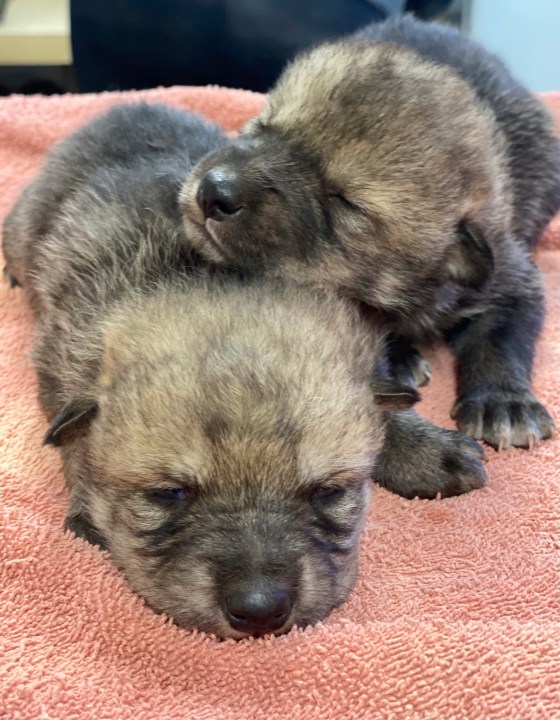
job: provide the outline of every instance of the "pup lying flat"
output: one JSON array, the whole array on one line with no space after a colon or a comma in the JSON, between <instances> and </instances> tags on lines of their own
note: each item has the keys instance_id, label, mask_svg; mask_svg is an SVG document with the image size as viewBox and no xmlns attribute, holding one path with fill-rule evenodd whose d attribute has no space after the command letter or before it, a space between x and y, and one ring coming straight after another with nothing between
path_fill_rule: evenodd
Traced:
<instances>
[{"instance_id":1,"label":"pup lying flat","mask_svg":"<svg viewBox=\"0 0 560 720\"><path fill-rule=\"evenodd\" d=\"M553 434L553 420L531 392L531 371L535 344L543 319L543 294L540 275L528 254L560 205L560 149L546 111L509 73L499 60L454 30L405 17L369 27L358 36L327 44L300 55L281 76L261 116L248 124L238 142L201 160L181 192L186 228L197 249L214 263L260 269L334 288L375 308L393 333L392 354L394 376L408 384L421 385L430 378L430 368L414 344L442 336L458 357L459 397L451 414L468 434L501 448L511 445L526 447Z\"/></svg>"},{"instance_id":2,"label":"pup lying flat","mask_svg":"<svg viewBox=\"0 0 560 720\"><path fill-rule=\"evenodd\" d=\"M355 305L324 292L206 273L199 258L188 253L176 194L190 167L188 158L226 142L219 130L196 118L158 106L118 107L56 147L38 178L28 186L5 223L3 243L9 276L23 287L37 319L36 361L42 407L51 425L45 442L60 446L71 499L66 526L85 539L108 549L133 586L155 609L169 613L178 623L228 637L277 633L320 620L346 598L355 578L360 533L367 513L372 473L384 441L387 405L408 406L418 398L415 391L371 379L372 368L382 363L382 343L363 321ZM442 446L432 452L429 445L419 447L419 465L450 464ZM475 471L480 459L472 450L473 477L455 485L465 490L485 482Z\"/></svg>"}]
</instances>

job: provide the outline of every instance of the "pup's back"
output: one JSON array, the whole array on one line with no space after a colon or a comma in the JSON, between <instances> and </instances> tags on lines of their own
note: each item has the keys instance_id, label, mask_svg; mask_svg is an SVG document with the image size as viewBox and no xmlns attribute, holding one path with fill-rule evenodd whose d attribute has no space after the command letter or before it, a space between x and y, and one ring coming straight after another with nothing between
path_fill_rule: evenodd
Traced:
<instances>
[{"instance_id":1,"label":"pup's back","mask_svg":"<svg viewBox=\"0 0 560 720\"><path fill-rule=\"evenodd\" d=\"M452 68L471 85L480 100L490 106L507 141L509 166L514 194L513 232L516 237L530 245L534 244L547 224L560 207L560 145L554 136L552 121L544 107L513 77L500 59L455 29L443 25L423 23L410 16L402 16L377 24L373 24L356 34L357 38L372 41L388 42L408 47L425 58Z\"/></svg>"},{"instance_id":2,"label":"pup's back","mask_svg":"<svg viewBox=\"0 0 560 720\"><path fill-rule=\"evenodd\" d=\"M60 263L50 264L47 258L41 259L50 244L46 240L52 231L59 233L66 223L70 234L67 256L73 267L60 269L66 273L66 280L95 268L96 262L116 263L123 272L143 251L141 234L157 233L159 227L174 243L157 249L162 255L156 269L161 273L167 262L176 267L199 262L186 248L177 203L177 194L188 172L202 156L227 144L227 139L218 127L198 116L158 104L119 105L77 131L52 149L41 172L25 189L4 224L3 249L12 283L26 286L26 277L42 273L41 263L53 271L47 282L54 283ZM107 242L83 243L81 233L86 237L96 235L105 236ZM66 293L67 287L61 288L61 299ZM77 245L72 247L72 237ZM40 282L36 289L40 294Z\"/></svg>"}]
</instances>

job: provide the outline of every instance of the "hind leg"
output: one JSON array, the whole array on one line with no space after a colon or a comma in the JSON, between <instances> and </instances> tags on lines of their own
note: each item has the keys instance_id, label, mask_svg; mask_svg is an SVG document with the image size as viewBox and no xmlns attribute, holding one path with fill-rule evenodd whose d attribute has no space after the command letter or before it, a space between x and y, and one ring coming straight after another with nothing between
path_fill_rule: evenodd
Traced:
<instances>
[{"instance_id":1,"label":"hind leg","mask_svg":"<svg viewBox=\"0 0 560 720\"><path fill-rule=\"evenodd\" d=\"M20 287L22 284L20 279L18 279L16 266L18 265L17 258L21 251L21 244L18 242L19 238L17 216L17 205L6 218L3 226L2 237L2 250L6 263L3 269L3 274L5 282L12 288Z\"/></svg>"},{"instance_id":2,"label":"hind leg","mask_svg":"<svg viewBox=\"0 0 560 720\"><path fill-rule=\"evenodd\" d=\"M4 279L5 279L11 289L22 286L18 280L9 270L7 264L3 270Z\"/></svg>"},{"instance_id":3,"label":"hind leg","mask_svg":"<svg viewBox=\"0 0 560 720\"><path fill-rule=\"evenodd\" d=\"M10 212L6 217L2 229L2 251L5 261L3 272L5 280L11 288L22 287L25 283L28 257L32 256L32 247L34 240L33 224L34 210L33 197L30 185L23 191Z\"/></svg>"}]
</instances>

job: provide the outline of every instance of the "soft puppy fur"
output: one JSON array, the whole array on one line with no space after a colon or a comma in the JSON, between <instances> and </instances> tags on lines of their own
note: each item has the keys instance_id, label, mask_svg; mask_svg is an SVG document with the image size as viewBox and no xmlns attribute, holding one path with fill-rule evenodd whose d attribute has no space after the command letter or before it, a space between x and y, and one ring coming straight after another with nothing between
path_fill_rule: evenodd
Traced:
<instances>
[{"instance_id":1,"label":"soft puppy fur","mask_svg":"<svg viewBox=\"0 0 560 720\"><path fill-rule=\"evenodd\" d=\"M430 369L415 345L443 337L457 355L459 397L451 413L462 430L501 449L510 445L528 447L554 433L552 418L531 392L531 366L543 315L543 294L540 275L528 254L560 204L560 148L545 108L513 79L501 61L455 30L405 17L367 28L356 36L320 46L298 56L279 79L261 116L248 124L238 141L200 161L182 190L181 199L187 231L197 250L214 263L262 270L333 288L372 307L392 333L391 356L394 376L406 383L420 385L430 378Z\"/></svg>"},{"instance_id":2,"label":"soft puppy fur","mask_svg":"<svg viewBox=\"0 0 560 720\"><path fill-rule=\"evenodd\" d=\"M65 526L86 540L108 549L131 583L153 608L171 615L179 623L230 638L279 632L320 620L346 598L354 582L360 533L366 516L375 462L382 455L389 408L408 408L417 398L416 392L383 380L383 344L353 303L323 291L211 272L188 246L177 201L178 190L194 160L208 150L227 144L222 132L200 119L162 106L119 106L54 148L41 174L27 187L5 223L3 241L8 276L23 288L37 318L36 362L41 405L51 425L44 441L60 447L71 501ZM411 453L419 442L417 464L429 474L456 458L456 448L441 443L434 449L411 437ZM469 446L463 451L472 473L462 481L439 475L453 493L483 484L477 453Z\"/></svg>"}]
</instances>

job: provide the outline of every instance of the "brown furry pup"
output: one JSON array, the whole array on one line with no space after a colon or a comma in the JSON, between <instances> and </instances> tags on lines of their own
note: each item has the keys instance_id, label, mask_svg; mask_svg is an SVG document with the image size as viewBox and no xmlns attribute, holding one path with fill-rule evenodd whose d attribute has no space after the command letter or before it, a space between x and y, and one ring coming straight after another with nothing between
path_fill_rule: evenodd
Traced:
<instances>
[{"instance_id":1,"label":"brown furry pup","mask_svg":"<svg viewBox=\"0 0 560 720\"><path fill-rule=\"evenodd\" d=\"M188 252L176 196L194 158L226 142L218 129L196 118L161 106L136 105L117 108L76 133L53 151L40 175L26 189L5 223L3 241L9 278L22 286L35 313L38 331L35 355L42 407L51 425L44 441L60 447L71 500L66 526L85 539L108 549L133 586L155 609L169 613L178 623L229 637L286 632L291 626L317 622L346 598L354 582L360 533L366 517L375 462L383 452L388 406L409 407L417 398L416 392L382 380L383 347L354 304L322 291L236 277L205 270L199 258ZM459 492L484 484L476 449L465 445L465 478L454 465L451 478L431 469L452 465L457 452L451 441L434 447L411 435L408 440L421 488L421 467L436 473L442 492ZM398 491L401 478L387 475L389 484Z\"/></svg>"},{"instance_id":2,"label":"brown furry pup","mask_svg":"<svg viewBox=\"0 0 560 720\"><path fill-rule=\"evenodd\" d=\"M448 342L458 358L459 397L452 412L462 430L497 447L528 446L553 434L553 420L531 392L531 370L535 344L543 319L543 295L540 276L528 253L560 205L560 151L550 119L541 104L513 79L499 60L454 30L405 17L369 27L357 36L323 45L299 55L280 78L261 116L248 125L237 142L204 158L189 177L181 196L187 231L197 250L212 262L296 278L325 287L331 287L374 308L392 333L391 357L394 377L408 384L421 385L430 378L430 368L415 346L438 337Z\"/></svg>"}]
</instances>

